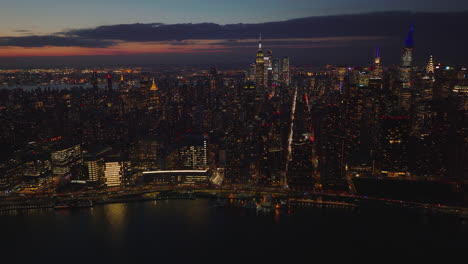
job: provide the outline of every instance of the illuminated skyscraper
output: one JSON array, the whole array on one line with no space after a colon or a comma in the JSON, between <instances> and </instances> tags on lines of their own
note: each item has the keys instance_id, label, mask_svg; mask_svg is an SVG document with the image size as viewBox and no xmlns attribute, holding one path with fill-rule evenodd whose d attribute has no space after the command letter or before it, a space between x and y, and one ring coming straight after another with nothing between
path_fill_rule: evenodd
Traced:
<instances>
[{"instance_id":1,"label":"illuminated skyscraper","mask_svg":"<svg viewBox=\"0 0 468 264\"><path fill-rule=\"evenodd\" d=\"M376 52L374 60L374 70L372 75L373 75L372 77L376 79L381 79L382 77L383 69L382 69L380 53L380 49L379 46L376 50Z\"/></svg>"},{"instance_id":2,"label":"illuminated skyscraper","mask_svg":"<svg viewBox=\"0 0 468 264\"><path fill-rule=\"evenodd\" d=\"M270 88L272 83L273 73L272 74L273 69L272 62L272 52L271 50L267 50L266 56L264 58L264 71L265 69L264 83L265 87L266 87Z\"/></svg>"},{"instance_id":3,"label":"illuminated skyscraper","mask_svg":"<svg viewBox=\"0 0 468 264\"><path fill-rule=\"evenodd\" d=\"M150 88L150 91L157 91L158 89L157 85L156 84L154 78L152 81L152 84Z\"/></svg>"},{"instance_id":4,"label":"illuminated skyscraper","mask_svg":"<svg viewBox=\"0 0 468 264\"><path fill-rule=\"evenodd\" d=\"M208 169L207 149L207 137L198 135L184 135L170 153L167 158L167 165L169 169L184 169L199 170Z\"/></svg>"},{"instance_id":5,"label":"illuminated skyscraper","mask_svg":"<svg viewBox=\"0 0 468 264\"><path fill-rule=\"evenodd\" d=\"M290 82L290 62L288 57L284 57L282 60L282 74L281 79L283 83L287 86L289 86Z\"/></svg>"},{"instance_id":6,"label":"illuminated skyscraper","mask_svg":"<svg viewBox=\"0 0 468 264\"><path fill-rule=\"evenodd\" d=\"M96 92L98 89L98 81L97 72L95 71L93 71L92 76L92 80L93 88Z\"/></svg>"},{"instance_id":7,"label":"illuminated skyscraper","mask_svg":"<svg viewBox=\"0 0 468 264\"><path fill-rule=\"evenodd\" d=\"M128 182L129 177L131 174L132 163L129 161L127 156L123 153L117 152L119 151L115 151L106 154L104 158L104 182L105 186L110 187L124 185Z\"/></svg>"},{"instance_id":8,"label":"illuminated skyscraper","mask_svg":"<svg viewBox=\"0 0 468 264\"><path fill-rule=\"evenodd\" d=\"M371 77L369 78L367 86L371 89L374 90L378 90L382 89L382 81L383 71L381 63L380 50L379 46L376 50L373 67L374 68L371 74Z\"/></svg>"},{"instance_id":9,"label":"illuminated skyscraper","mask_svg":"<svg viewBox=\"0 0 468 264\"><path fill-rule=\"evenodd\" d=\"M257 95L261 97L262 96L264 91L265 73L264 55L262 49L262 41L261 36L260 34L259 43L259 48L257 52L256 59L256 76L255 78L257 91Z\"/></svg>"},{"instance_id":10,"label":"illuminated skyscraper","mask_svg":"<svg viewBox=\"0 0 468 264\"><path fill-rule=\"evenodd\" d=\"M105 180L105 185L108 187L120 186L122 182L123 174L123 164L124 163L115 161L116 162L105 162L105 168L104 172Z\"/></svg>"},{"instance_id":11,"label":"illuminated skyscraper","mask_svg":"<svg viewBox=\"0 0 468 264\"><path fill-rule=\"evenodd\" d=\"M275 58L272 60L273 72L273 79L275 83L278 83L279 79L280 81L281 67L281 60L279 58Z\"/></svg>"},{"instance_id":12,"label":"illuminated skyscraper","mask_svg":"<svg viewBox=\"0 0 468 264\"><path fill-rule=\"evenodd\" d=\"M412 23L405 42L405 47L403 51L402 60L402 64L400 72L400 79L403 85L403 88L409 88L411 85L411 73L412 69L413 57L414 42L413 40L414 26Z\"/></svg>"},{"instance_id":13,"label":"illuminated skyscraper","mask_svg":"<svg viewBox=\"0 0 468 264\"><path fill-rule=\"evenodd\" d=\"M97 184L95 185L101 184L104 179L105 161L104 163L103 155L112 149L111 147L103 146L93 146L88 148L84 154L84 163L87 169L88 175L87 179L87 183Z\"/></svg>"},{"instance_id":14,"label":"illuminated skyscraper","mask_svg":"<svg viewBox=\"0 0 468 264\"><path fill-rule=\"evenodd\" d=\"M153 79L149 91L150 89L149 95L150 95L149 99L149 103L151 108L157 107L159 104L160 99L159 94L159 89L157 85L156 84L155 80Z\"/></svg>"},{"instance_id":15,"label":"illuminated skyscraper","mask_svg":"<svg viewBox=\"0 0 468 264\"><path fill-rule=\"evenodd\" d=\"M426 67L426 76L432 78L434 77L435 70L434 65L433 58L432 54L429 59L429 61Z\"/></svg>"},{"instance_id":16,"label":"illuminated skyscraper","mask_svg":"<svg viewBox=\"0 0 468 264\"><path fill-rule=\"evenodd\" d=\"M123 73L120 77L120 81L119 86L120 89L124 88L125 84L124 76Z\"/></svg>"},{"instance_id":17,"label":"illuminated skyscraper","mask_svg":"<svg viewBox=\"0 0 468 264\"><path fill-rule=\"evenodd\" d=\"M104 172L104 162L102 158L96 158L93 160L86 160L85 163L86 166L88 171L88 177L87 182L93 182L91 183L97 182L103 178Z\"/></svg>"},{"instance_id":18,"label":"illuminated skyscraper","mask_svg":"<svg viewBox=\"0 0 468 264\"><path fill-rule=\"evenodd\" d=\"M113 87L112 80L112 76L109 74L111 73L109 73L106 78L107 78L107 91L110 92L112 91L112 85Z\"/></svg>"}]
</instances>

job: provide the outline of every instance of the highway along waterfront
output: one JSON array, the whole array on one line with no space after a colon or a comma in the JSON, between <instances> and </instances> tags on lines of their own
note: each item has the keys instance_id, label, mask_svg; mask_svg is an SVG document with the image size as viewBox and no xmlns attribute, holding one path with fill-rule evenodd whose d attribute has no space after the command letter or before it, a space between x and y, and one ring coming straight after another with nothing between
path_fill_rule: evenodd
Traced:
<instances>
[{"instance_id":1,"label":"highway along waterfront","mask_svg":"<svg viewBox=\"0 0 468 264\"><path fill-rule=\"evenodd\" d=\"M0 198L0 215L15 214L19 211L43 209L67 209L92 207L100 204L168 200L205 198L221 200L216 206L227 205L231 207L253 207L265 210L296 207L354 207L377 208L396 208L413 211L418 213L431 215L436 214L452 215L461 219L468 219L468 208L436 204L430 204L352 195L348 193L309 193L297 192L282 188L208 188L204 185L196 188L178 187L119 188L99 191L84 191L56 194L8 195Z\"/></svg>"}]
</instances>

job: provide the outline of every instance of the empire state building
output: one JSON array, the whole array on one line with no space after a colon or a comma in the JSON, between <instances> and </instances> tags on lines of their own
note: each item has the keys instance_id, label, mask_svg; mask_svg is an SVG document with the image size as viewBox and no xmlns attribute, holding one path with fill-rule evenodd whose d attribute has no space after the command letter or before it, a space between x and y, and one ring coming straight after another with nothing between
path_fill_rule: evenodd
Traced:
<instances>
[{"instance_id":1,"label":"empire state building","mask_svg":"<svg viewBox=\"0 0 468 264\"><path fill-rule=\"evenodd\" d=\"M260 34L259 43L259 48L256 55L256 62L255 67L256 65L255 79L257 92L259 93L264 91L265 72L265 68L264 55L262 49L261 35Z\"/></svg>"}]
</instances>

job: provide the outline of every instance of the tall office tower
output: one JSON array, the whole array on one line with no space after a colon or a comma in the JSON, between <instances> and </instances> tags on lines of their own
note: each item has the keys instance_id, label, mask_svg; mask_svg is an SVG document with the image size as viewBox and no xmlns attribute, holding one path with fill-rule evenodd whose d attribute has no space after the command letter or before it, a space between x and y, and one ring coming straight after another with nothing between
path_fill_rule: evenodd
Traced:
<instances>
[{"instance_id":1,"label":"tall office tower","mask_svg":"<svg viewBox=\"0 0 468 264\"><path fill-rule=\"evenodd\" d=\"M150 89L149 96L149 102L148 102L151 108L152 109L158 106L159 104L159 89L154 79L153 79L149 91Z\"/></svg>"},{"instance_id":2,"label":"tall office tower","mask_svg":"<svg viewBox=\"0 0 468 264\"><path fill-rule=\"evenodd\" d=\"M414 42L413 40L414 26L412 23L405 42L405 47L403 51L402 60L402 64L400 70L400 80L403 84L403 88L409 88L411 85L411 76L412 68L413 56Z\"/></svg>"},{"instance_id":3,"label":"tall office tower","mask_svg":"<svg viewBox=\"0 0 468 264\"><path fill-rule=\"evenodd\" d=\"M105 161L104 163L103 155L111 150L113 148L106 146L102 146L97 145L90 147L85 151L83 156L84 158L84 163L87 169L88 175L87 179L87 183L95 184L97 185L101 184L104 179Z\"/></svg>"},{"instance_id":4,"label":"tall office tower","mask_svg":"<svg viewBox=\"0 0 468 264\"><path fill-rule=\"evenodd\" d=\"M383 143L382 141L383 152L381 164L382 174L387 174L388 177L396 177L406 174L408 163L408 133L411 121L407 119L386 119L382 121ZM396 111L393 116L400 115Z\"/></svg>"},{"instance_id":5,"label":"tall office tower","mask_svg":"<svg viewBox=\"0 0 468 264\"><path fill-rule=\"evenodd\" d=\"M207 151L207 137L200 135L184 135L176 144L173 149L170 153L167 158L167 163L168 169L185 169L200 170L208 168Z\"/></svg>"},{"instance_id":6,"label":"tall office tower","mask_svg":"<svg viewBox=\"0 0 468 264\"><path fill-rule=\"evenodd\" d=\"M433 57L434 56L430 55L429 61L426 67L426 76L433 79L434 77L435 70L434 66Z\"/></svg>"},{"instance_id":7,"label":"tall office tower","mask_svg":"<svg viewBox=\"0 0 468 264\"><path fill-rule=\"evenodd\" d=\"M399 98L400 108L408 112L410 110L412 103L413 99L412 90L408 88L404 88L400 91Z\"/></svg>"},{"instance_id":8,"label":"tall office tower","mask_svg":"<svg viewBox=\"0 0 468 264\"><path fill-rule=\"evenodd\" d=\"M377 79L382 79L383 69L382 69L380 53L380 48L379 46L376 50L376 52L374 60L374 68L372 76L372 78Z\"/></svg>"},{"instance_id":9,"label":"tall office tower","mask_svg":"<svg viewBox=\"0 0 468 264\"><path fill-rule=\"evenodd\" d=\"M87 182L96 183L100 181L104 176L104 160L101 158L95 157L91 157L86 159L84 163L85 163L86 166L88 171L88 175Z\"/></svg>"},{"instance_id":10,"label":"tall office tower","mask_svg":"<svg viewBox=\"0 0 468 264\"><path fill-rule=\"evenodd\" d=\"M148 137L143 138L138 140L138 141L132 149L132 157L131 159L133 163L134 168L138 170L153 170L159 168L160 153L161 147L160 142L157 137Z\"/></svg>"},{"instance_id":11,"label":"tall office tower","mask_svg":"<svg viewBox=\"0 0 468 264\"><path fill-rule=\"evenodd\" d=\"M111 73L109 73L106 78L107 78L107 91L110 92L112 91L112 84L113 86L112 81L112 76L109 74Z\"/></svg>"},{"instance_id":12,"label":"tall office tower","mask_svg":"<svg viewBox=\"0 0 468 264\"><path fill-rule=\"evenodd\" d=\"M125 84L124 75L122 74L121 73L119 87L120 89L124 88Z\"/></svg>"},{"instance_id":13,"label":"tall office tower","mask_svg":"<svg viewBox=\"0 0 468 264\"><path fill-rule=\"evenodd\" d=\"M98 89L98 81L97 72L95 71L93 71L92 76L92 82L93 88L96 92Z\"/></svg>"},{"instance_id":14,"label":"tall office tower","mask_svg":"<svg viewBox=\"0 0 468 264\"><path fill-rule=\"evenodd\" d=\"M256 59L256 75L255 80L256 82L257 96L260 96L260 99L263 95L264 89L265 74L265 70L264 57L262 49L261 35L260 34L259 43L259 48L257 52Z\"/></svg>"},{"instance_id":15,"label":"tall office tower","mask_svg":"<svg viewBox=\"0 0 468 264\"><path fill-rule=\"evenodd\" d=\"M368 81L368 82L367 86L372 90L381 90L382 88L382 79L383 71L381 63L380 53L380 49L379 46L376 50L375 58L374 59L373 68L374 68Z\"/></svg>"},{"instance_id":16,"label":"tall office tower","mask_svg":"<svg viewBox=\"0 0 468 264\"><path fill-rule=\"evenodd\" d=\"M279 58L275 58L272 60L273 72L273 79L275 83L276 85L280 79L281 71L282 67L281 66L281 60Z\"/></svg>"},{"instance_id":17,"label":"tall office tower","mask_svg":"<svg viewBox=\"0 0 468 264\"><path fill-rule=\"evenodd\" d=\"M264 84L268 91L272 84L272 79L273 75L272 70L273 72L272 59L272 52L271 50L267 50L266 56L264 58L265 73L264 80Z\"/></svg>"},{"instance_id":18,"label":"tall office tower","mask_svg":"<svg viewBox=\"0 0 468 264\"><path fill-rule=\"evenodd\" d=\"M246 83L247 81L254 82L255 82L256 74L256 65L255 63L251 63L249 68L247 72L246 73Z\"/></svg>"},{"instance_id":19,"label":"tall office tower","mask_svg":"<svg viewBox=\"0 0 468 264\"><path fill-rule=\"evenodd\" d=\"M105 162L104 169L104 184L109 187L124 185L127 183L131 175L132 164L129 160L127 154L117 151L113 151L115 152L110 152L105 154L104 161Z\"/></svg>"},{"instance_id":20,"label":"tall office tower","mask_svg":"<svg viewBox=\"0 0 468 264\"><path fill-rule=\"evenodd\" d=\"M108 187L112 187L119 186L122 184L123 174L123 162L113 161L109 162L105 162L105 171L104 169L105 185Z\"/></svg>"},{"instance_id":21,"label":"tall office tower","mask_svg":"<svg viewBox=\"0 0 468 264\"><path fill-rule=\"evenodd\" d=\"M207 105L211 108L215 107L217 104L217 96L222 89L222 80L220 77L216 68L212 68L210 69L209 82L207 96L206 101L207 99Z\"/></svg>"},{"instance_id":22,"label":"tall office tower","mask_svg":"<svg viewBox=\"0 0 468 264\"><path fill-rule=\"evenodd\" d=\"M282 76L281 81L287 86L291 85L290 84L290 62L288 57L285 57L282 59L281 78Z\"/></svg>"}]
</instances>

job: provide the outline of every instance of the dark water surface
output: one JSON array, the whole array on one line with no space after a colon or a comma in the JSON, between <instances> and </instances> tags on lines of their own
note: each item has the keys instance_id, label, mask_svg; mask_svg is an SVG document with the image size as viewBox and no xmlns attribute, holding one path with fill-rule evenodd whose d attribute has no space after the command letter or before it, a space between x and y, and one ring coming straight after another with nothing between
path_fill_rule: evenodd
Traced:
<instances>
[{"instance_id":1,"label":"dark water surface","mask_svg":"<svg viewBox=\"0 0 468 264\"><path fill-rule=\"evenodd\" d=\"M375 209L299 208L289 212L285 210L262 214L254 209L232 208L211 208L208 200L198 199L100 205L85 209L26 211L0 216L2 250L1 259L13 258L9 263L65 263L69 262L96 263L249 263L253 261L270 263L322 263L322 259L335 260L339 259L349 263L360 263L364 260L375 260L375 264L390 259L394 260L412 258L423 260L440 257L448 260L455 256L466 256L460 263L466 263L468 244L468 225L466 220L449 216L423 215L395 209Z\"/></svg>"}]
</instances>

